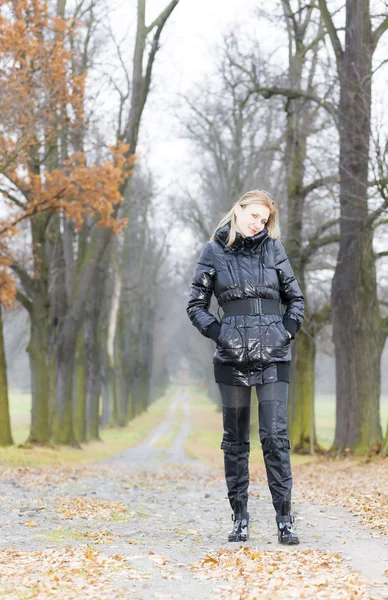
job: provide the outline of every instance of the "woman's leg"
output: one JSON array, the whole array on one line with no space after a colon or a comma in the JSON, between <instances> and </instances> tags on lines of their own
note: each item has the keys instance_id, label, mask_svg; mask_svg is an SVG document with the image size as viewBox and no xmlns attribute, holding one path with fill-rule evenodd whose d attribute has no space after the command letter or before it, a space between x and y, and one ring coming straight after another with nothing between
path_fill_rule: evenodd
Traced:
<instances>
[{"instance_id":1,"label":"woman's leg","mask_svg":"<svg viewBox=\"0 0 388 600\"><path fill-rule=\"evenodd\" d=\"M223 426L224 430L221 448L224 452L224 463L229 502L235 514L247 512L249 476L250 421L251 388L247 386L232 386L219 383L222 402L223 420Z\"/></svg>"},{"instance_id":2,"label":"woman's leg","mask_svg":"<svg viewBox=\"0 0 388 600\"><path fill-rule=\"evenodd\" d=\"M291 513L291 500L292 480L290 456L290 444L287 429L287 416L288 382L278 381L256 386L259 410L259 434L262 447L269 488L271 493L273 505L275 509L278 526L282 531L279 535L279 541L290 544L300 543L297 537L292 531L291 527L293 520ZM286 530L283 528L286 523Z\"/></svg>"},{"instance_id":3,"label":"woman's leg","mask_svg":"<svg viewBox=\"0 0 388 600\"><path fill-rule=\"evenodd\" d=\"M287 414L288 382L278 381L256 386L259 411L259 435L262 447L268 482L275 511L280 514L288 514L291 504L291 497L292 479L289 450L290 446L287 430Z\"/></svg>"}]
</instances>

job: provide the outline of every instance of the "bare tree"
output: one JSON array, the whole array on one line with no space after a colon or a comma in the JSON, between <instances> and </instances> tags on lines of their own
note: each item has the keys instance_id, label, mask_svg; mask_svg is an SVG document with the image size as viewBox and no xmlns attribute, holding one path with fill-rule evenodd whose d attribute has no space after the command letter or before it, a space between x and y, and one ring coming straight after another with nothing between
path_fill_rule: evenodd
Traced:
<instances>
[{"instance_id":1,"label":"bare tree","mask_svg":"<svg viewBox=\"0 0 388 600\"><path fill-rule=\"evenodd\" d=\"M340 154L339 161L340 187L340 244L332 291L333 326L336 361L337 411L335 440L332 448L332 452L351 451L357 454L364 453L378 446L382 438L379 407L380 397L380 359L388 332L386 321L382 319L377 294L375 258L373 251L373 222L387 207L386 201L375 211L370 212L368 206L368 174L371 122L372 59L379 40L388 28L388 17L384 18L373 31L369 0L346 0L345 46L341 42L326 0L319 0L319 6L334 52L340 84L339 125Z\"/></svg>"}]
</instances>

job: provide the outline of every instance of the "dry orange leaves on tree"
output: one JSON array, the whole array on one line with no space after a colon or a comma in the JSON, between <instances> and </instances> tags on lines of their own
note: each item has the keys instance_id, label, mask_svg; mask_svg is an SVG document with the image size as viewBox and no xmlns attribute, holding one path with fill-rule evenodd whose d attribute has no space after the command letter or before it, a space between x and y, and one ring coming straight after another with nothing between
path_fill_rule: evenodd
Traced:
<instances>
[{"instance_id":1,"label":"dry orange leaves on tree","mask_svg":"<svg viewBox=\"0 0 388 600\"><path fill-rule=\"evenodd\" d=\"M116 219L116 208L122 199L120 189L134 163L127 144L119 143L113 147L97 149L102 159L94 160L83 148L86 127L84 111L86 70L80 68L76 47L82 37L82 24L50 14L47 1L41 0L0 1L0 84L2 91L0 102L1 125L0 130L0 192L3 202L0 225L0 300L9 301L15 291L7 271L11 260L8 239L17 233L16 226L23 220L36 218L44 212L60 212L79 229L86 216L94 217L98 225L112 228L117 232L124 222Z\"/></svg>"}]
</instances>

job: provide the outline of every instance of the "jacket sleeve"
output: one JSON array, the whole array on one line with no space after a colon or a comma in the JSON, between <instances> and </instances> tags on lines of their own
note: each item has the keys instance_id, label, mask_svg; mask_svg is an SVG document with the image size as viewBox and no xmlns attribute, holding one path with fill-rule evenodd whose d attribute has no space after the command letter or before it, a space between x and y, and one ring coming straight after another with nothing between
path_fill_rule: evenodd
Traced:
<instances>
[{"instance_id":1,"label":"jacket sleeve","mask_svg":"<svg viewBox=\"0 0 388 600\"><path fill-rule=\"evenodd\" d=\"M292 338L294 338L302 325L304 317L304 297L297 281L295 277L290 263L281 240L275 239L275 266L278 274L280 293L280 298L286 309L283 318L284 327L292 334Z\"/></svg>"},{"instance_id":2,"label":"jacket sleeve","mask_svg":"<svg viewBox=\"0 0 388 600\"><path fill-rule=\"evenodd\" d=\"M193 325L199 330L201 334L216 341L220 331L220 324L213 314L209 313L209 308L212 295L214 291L214 284L216 271L214 266L213 253L210 242L207 242L203 248L194 272L186 311Z\"/></svg>"}]
</instances>

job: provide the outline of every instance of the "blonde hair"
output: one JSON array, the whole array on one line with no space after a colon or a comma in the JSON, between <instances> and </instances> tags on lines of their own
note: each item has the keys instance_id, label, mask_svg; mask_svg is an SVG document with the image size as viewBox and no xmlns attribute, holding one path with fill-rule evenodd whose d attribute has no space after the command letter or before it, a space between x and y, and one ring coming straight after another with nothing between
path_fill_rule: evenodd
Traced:
<instances>
[{"instance_id":1,"label":"blonde hair","mask_svg":"<svg viewBox=\"0 0 388 600\"><path fill-rule=\"evenodd\" d=\"M245 206L254 203L260 203L267 207L270 211L268 221L266 224L270 237L279 239L280 237L279 217L277 209L270 193L262 190L253 190L247 192L241 196L228 212L223 216L217 225L210 239L215 241L215 232L221 227L230 222L230 230L227 243L227 246L231 246L234 242L236 238L237 229L236 228L236 216L234 211L235 205Z\"/></svg>"}]
</instances>

